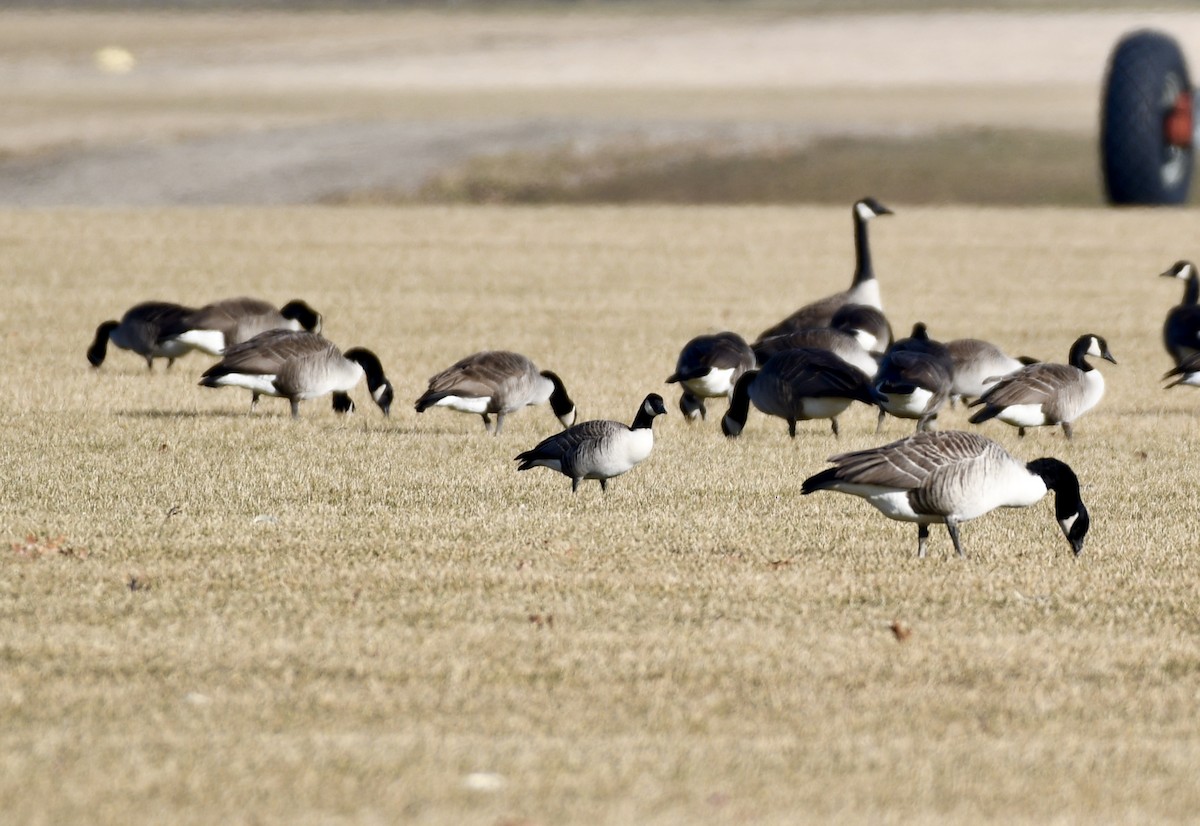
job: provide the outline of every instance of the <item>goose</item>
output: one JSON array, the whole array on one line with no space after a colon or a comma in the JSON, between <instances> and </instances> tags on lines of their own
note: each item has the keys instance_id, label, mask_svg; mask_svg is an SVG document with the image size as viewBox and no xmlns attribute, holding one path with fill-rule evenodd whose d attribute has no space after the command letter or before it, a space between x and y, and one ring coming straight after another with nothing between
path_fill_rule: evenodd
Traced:
<instances>
[{"instance_id":1,"label":"goose","mask_svg":"<svg viewBox=\"0 0 1200 826\"><path fill-rule=\"evenodd\" d=\"M919 322L913 326L911 337L895 342L885 355L876 374L874 387L881 397L877 433L881 429L885 412L900 418L917 419L917 431L931 430L940 410L950 395L953 379L953 363L945 345L929 338L926 325Z\"/></svg>"},{"instance_id":2,"label":"goose","mask_svg":"<svg viewBox=\"0 0 1200 826\"><path fill-rule=\"evenodd\" d=\"M163 330L162 338L188 350L195 349L217 357L228 348L249 340L263 332L278 329L321 333L322 316L303 300L293 300L278 309L269 302L247 297L240 297L220 301L207 305L180 318Z\"/></svg>"},{"instance_id":3,"label":"goose","mask_svg":"<svg viewBox=\"0 0 1200 826\"><path fill-rule=\"evenodd\" d=\"M743 373L755 366L755 354L740 335L727 331L709 335L697 336L689 341L680 352L675 371L666 380L667 384L680 383L683 392L679 403L681 411L688 421L706 418L705 398L732 397L734 387Z\"/></svg>"},{"instance_id":4,"label":"goose","mask_svg":"<svg viewBox=\"0 0 1200 826\"><path fill-rule=\"evenodd\" d=\"M872 266L867 228L867 223L874 217L893 214L893 212L873 198L868 197L857 201L852 208L855 241L856 267L850 288L804 306L783 320L759 334L758 341L798 329L829 326L836 311L846 304L863 304L882 310L880 291Z\"/></svg>"},{"instance_id":5,"label":"goose","mask_svg":"<svg viewBox=\"0 0 1200 826\"><path fill-rule=\"evenodd\" d=\"M864 349L871 353L883 353L893 342L893 332L889 321L880 309L864 304L847 304L838 309L831 319L830 327L853 334Z\"/></svg>"},{"instance_id":6,"label":"goose","mask_svg":"<svg viewBox=\"0 0 1200 826\"><path fill-rule=\"evenodd\" d=\"M87 359L92 366L98 368L105 362L109 342L122 349L131 350L146 359L148 369L152 369L154 358L168 358L168 369L178 357L188 352L188 348L173 343L159 341L161 330L193 311L192 308L169 302L144 302L131 307L122 317L120 321L112 320L105 321L97 327L94 339L87 351Z\"/></svg>"},{"instance_id":7,"label":"goose","mask_svg":"<svg viewBox=\"0 0 1200 826\"><path fill-rule=\"evenodd\" d=\"M953 378L951 392L951 400L979 398L992 385L1001 378L1037 361L1028 357L1014 358L1006 354L996 345L980 339L968 338L945 342L953 363Z\"/></svg>"},{"instance_id":8,"label":"goose","mask_svg":"<svg viewBox=\"0 0 1200 826\"><path fill-rule=\"evenodd\" d=\"M997 383L972 403L971 407L982 405L983 409L973 415L969 421L978 424L993 418L1017 427L1019 436L1024 436L1027 427L1061 425L1066 438L1072 438L1072 423L1098 403L1104 394L1105 384L1102 374L1085 360L1088 356L1102 358L1116 364L1105 340L1096 334L1084 334L1076 340L1069 351L1069 364L1037 363L1026 366Z\"/></svg>"},{"instance_id":9,"label":"goose","mask_svg":"<svg viewBox=\"0 0 1200 826\"><path fill-rule=\"evenodd\" d=\"M761 369L746 372L738 381L729 410L722 421L722 430L727 437L736 438L744 429L751 401L762 413L787 420L790 437L795 438L797 421L828 418L835 438L839 436L837 417L855 400L874 406L877 400L867 376L832 352L813 348L801 348L782 351L770 357Z\"/></svg>"},{"instance_id":10,"label":"goose","mask_svg":"<svg viewBox=\"0 0 1200 826\"><path fill-rule=\"evenodd\" d=\"M1194 263L1181 260L1160 275L1181 279L1186 282L1183 300L1169 311L1164 322L1163 331L1164 346L1177 365L1181 365L1186 358L1200 351L1200 276Z\"/></svg>"},{"instance_id":11,"label":"goose","mask_svg":"<svg viewBox=\"0 0 1200 826\"><path fill-rule=\"evenodd\" d=\"M347 392L365 376L372 397L384 414L388 415L394 393L377 356L365 348L355 348L342 353L335 345L317 334L306 331L270 330L227 349L221 360L202 374L200 385L213 388L227 386L244 387L252 392L251 410L256 406L260 395L283 397L290 401L292 418L299 418L299 402L332 393L334 410L345 413L353 411L354 405Z\"/></svg>"},{"instance_id":12,"label":"goose","mask_svg":"<svg viewBox=\"0 0 1200 826\"><path fill-rule=\"evenodd\" d=\"M776 354L792 349L809 348L824 350L832 353L858 369L868 377L872 377L877 373L879 365L873 356L863 348L856 336L847 331L831 328L813 328L771 337L759 342L753 351L759 364L764 365Z\"/></svg>"},{"instance_id":13,"label":"goose","mask_svg":"<svg viewBox=\"0 0 1200 826\"><path fill-rule=\"evenodd\" d=\"M652 392L642 402L631 426L611 420L591 420L573 426L544 440L533 448L516 456L517 470L522 471L537 467L547 467L571 478L573 493L583 479L598 479L601 489L606 492L608 480L631 470L650 455L654 442L652 425L655 417L667 413L662 397Z\"/></svg>"},{"instance_id":14,"label":"goose","mask_svg":"<svg viewBox=\"0 0 1200 826\"><path fill-rule=\"evenodd\" d=\"M1069 466L1056 458L1040 458L1026 464L1014 458L998 444L978 434L956 431L923 432L877 448L831 456L832 466L804 480L801 491L804 496L824 489L860 496L890 519L918 523L918 556L925 557L930 523L944 523L959 557L964 555L959 536L959 525L1001 507L1026 507L1037 503L1049 490L1055 491L1055 517L1076 556L1081 553L1091 520L1081 498L1078 478Z\"/></svg>"},{"instance_id":15,"label":"goose","mask_svg":"<svg viewBox=\"0 0 1200 826\"><path fill-rule=\"evenodd\" d=\"M1165 390L1179 385L1192 386L1200 386L1200 352L1187 357L1180 364L1163 375L1164 380L1178 376L1176 380L1166 385Z\"/></svg>"},{"instance_id":16,"label":"goose","mask_svg":"<svg viewBox=\"0 0 1200 826\"><path fill-rule=\"evenodd\" d=\"M429 379L427 391L415 402L415 410L420 413L431 407L446 407L461 412L481 415L486 430L490 428L492 415L496 416L494 435L499 436L506 415L524 407L548 402L564 428L575 424L576 408L558 375L550 371L539 371L533 362L524 355L507 351L482 351L466 357Z\"/></svg>"}]
</instances>

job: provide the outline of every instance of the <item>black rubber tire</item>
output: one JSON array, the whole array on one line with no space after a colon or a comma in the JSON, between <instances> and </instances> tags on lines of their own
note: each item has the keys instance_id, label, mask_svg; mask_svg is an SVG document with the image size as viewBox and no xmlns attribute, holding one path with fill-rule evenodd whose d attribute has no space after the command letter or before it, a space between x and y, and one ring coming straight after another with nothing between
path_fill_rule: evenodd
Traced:
<instances>
[{"instance_id":1,"label":"black rubber tire","mask_svg":"<svg viewBox=\"0 0 1200 826\"><path fill-rule=\"evenodd\" d=\"M1110 203L1137 205L1181 204L1187 201L1192 175L1193 149L1168 145L1164 131L1164 119L1180 91L1192 92L1186 63L1177 41L1164 33L1140 29L1125 36L1117 44L1110 58L1104 86L1101 120L1101 156L1106 195Z\"/></svg>"}]
</instances>

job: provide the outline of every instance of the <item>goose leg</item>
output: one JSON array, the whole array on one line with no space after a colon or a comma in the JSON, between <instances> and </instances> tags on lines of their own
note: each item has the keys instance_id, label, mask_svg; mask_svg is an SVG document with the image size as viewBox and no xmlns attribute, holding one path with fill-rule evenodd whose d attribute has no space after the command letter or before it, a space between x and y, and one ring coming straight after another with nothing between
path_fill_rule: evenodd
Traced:
<instances>
[{"instance_id":1,"label":"goose leg","mask_svg":"<svg viewBox=\"0 0 1200 826\"><path fill-rule=\"evenodd\" d=\"M491 427L491 419L487 413L483 413L481 416L485 427L485 431L490 431Z\"/></svg>"},{"instance_id":2,"label":"goose leg","mask_svg":"<svg viewBox=\"0 0 1200 826\"><path fill-rule=\"evenodd\" d=\"M1018 435L1020 438L1024 438L1026 434L1026 428L1024 427L1019 427L1018 430Z\"/></svg>"},{"instance_id":3,"label":"goose leg","mask_svg":"<svg viewBox=\"0 0 1200 826\"><path fill-rule=\"evenodd\" d=\"M918 558L925 558L927 550L927 545L930 533L928 524L922 523L918 523Z\"/></svg>"},{"instance_id":4,"label":"goose leg","mask_svg":"<svg viewBox=\"0 0 1200 826\"><path fill-rule=\"evenodd\" d=\"M572 492L575 493L577 492L580 480L579 478L572 477Z\"/></svg>"},{"instance_id":5,"label":"goose leg","mask_svg":"<svg viewBox=\"0 0 1200 826\"><path fill-rule=\"evenodd\" d=\"M151 356L146 356L147 366L148 370L153 370L153 360Z\"/></svg>"},{"instance_id":6,"label":"goose leg","mask_svg":"<svg viewBox=\"0 0 1200 826\"><path fill-rule=\"evenodd\" d=\"M840 439L839 426L836 417L831 418L831 427L833 434L836 438Z\"/></svg>"},{"instance_id":7,"label":"goose leg","mask_svg":"<svg viewBox=\"0 0 1200 826\"><path fill-rule=\"evenodd\" d=\"M790 437L794 439L796 435L796 419L793 417L788 419L789 433Z\"/></svg>"},{"instance_id":8,"label":"goose leg","mask_svg":"<svg viewBox=\"0 0 1200 826\"><path fill-rule=\"evenodd\" d=\"M176 359L172 357L168 359L167 370L171 369L175 363Z\"/></svg>"},{"instance_id":9,"label":"goose leg","mask_svg":"<svg viewBox=\"0 0 1200 826\"><path fill-rule=\"evenodd\" d=\"M256 392L252 392L251 407L251 412L253 413L258 405L261 393Z\"/></svg>"},{"instance_id":10,"label":"goose leg","mask_svg":"<svg viewBox=\"0 0 1200 826\"><path fill-rule=\"evenodd\" d=\"M292 419L299 419L299 400L290 400L291 413Z\"/></svg>"},{"instance_id":11,"label":"goose leg","mask_svg":"<svg viewBox=\"0 0 1200 826\"><path fill-rule=\"evenodd\" d=\"M504 413L496 413L496 425L492 435L499 436L500 434L504 419Z\"/></svg>"},{"instance_id":12,"label":"goose leg","mask_svg":"<svg viewBox=\"0 0 1200 826\"><path fill-rule=\"evenodd\" d=\"M1072 428L1070 423L1064 422L1061 425L1066 438L1069 440L1072 438Z\"/></svg>"},{"instance_id":13,"label":"goose leg","mask_svg":"<svg viewBox=\"0 0 1200 826\"><path fill-rule=\"evenodd\" d=\"M960 557L964 557L965 555L961 546L960 541L958 523L951 518L947 517L945 522L947 530L952 540L956 553Z\"/></svg>"},{"instance_id":14,"label":"goose leg","mask_svg":"<svg viewBox=\"0 0 1200 826\"><path fill-rule=\"evenodd\" d=\"M599 481L602 491L606 493L607 491L607 479L600 479Z\"/></svg>"},{"instance_id":15,"label":"goose leg","mask_svg":"<svg viewBox=\"0 0 1200 826\"><path fill-rule=\"evenodd\" d=\"M886 416L886 412L881 407L879 414L878 414L876 431L875 432L877 435L881 433L884 421Z\"/></svg>"}]
</instances>

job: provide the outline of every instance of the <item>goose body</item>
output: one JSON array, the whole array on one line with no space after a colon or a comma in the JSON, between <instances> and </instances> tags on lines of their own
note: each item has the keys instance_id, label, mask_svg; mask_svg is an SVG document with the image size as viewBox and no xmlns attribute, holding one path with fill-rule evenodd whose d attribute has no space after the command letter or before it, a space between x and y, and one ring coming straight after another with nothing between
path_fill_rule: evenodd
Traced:
<instances>
[{"instance_id":1,"label":"goose body","mask_svg":"<svg viewBox=\"0 0 1200 826\"><path fill-rule=\"evenodd\" d=\"M420 413L432 407L445 407L455 411L480 415L486 429L490 427L492 415L496 416L495 435L499 435L506 415L527 406L548 403L564 428L575 424L576 408L560 378L552 371L539 371L534 363L524 355L508 351L483 351L466 357L429 379L427 391L415 402L415 410Z\"/></svg>"},{"instance_id":2,"label":"goose body","mask_svg":"<svg viewBox=\"0 0 1200 826\"><path fill-rule=\"evenodd\" d=\"M1164 346L1177 365L1181 365L1185 359L1200 352L1200 277L1195 264L1188 261L1179 261L1160 275L1185 280L1185 290L1182 302L1169 311L1164 322L1163 331Z\"/></svg>"},{"instance_id":3,"label":"goose body","mask_svg":"<svg viewBox=\"0 0 1200 826\"><path fill-rule=\"evenodd\" d=\"M657 394L650 394L642 402L631 426L611 420L593 420L577 424L544 440L533 448L516 456L518 472L541 466L560 472L572 480L572 491L577 491L580 480L589 479L598 480L602 489L606 491L608 480L627 472L649 457L654 444L652 424L655 417L667 413L662 398Z\"/></svg>"},{"instance_id":4,"label":"goose body","mask_svg":"<svg viewBox=\"0 0 1200 826\"><path fill-rule=\"evenodd\" d=\"M1002 377L1020 370L1033 360L1022 361L1007 355L996 345L980 339L968 338L945 342L953 364L952 398L973 399L981 396Z\"/></svg>"},{"instance_id":5,"label":"goose body","mask_svg":"<svg viewBox=\"0 0 1200 826\"><path fill-rule=\"evenodd\" d=\"M859 339L852 333L835 328L816 328L796 331L778 336L771 337L760 342L753 351L760 365L765 365L771 357L786 350L802 348L821 349L832 353L859 370L867 377L873 377L879 369L879 364L875 359L860 343Z\"/></svg>"},{"instance_id":6,"label":"goose body","mask_svg":"<svg viewBox=\"0 0 1200 826\"><path fill-rule=\"evenodd\" d=\"M1024 464L1013 457L998 444L977 434L956 431L922 432L881 447L833 456L828 460L835 465L803 481L802 495L826 489L861 497L890 519L918 523L918 554L925 557L930 524L944 523L958 555L963 555L958 525L1002 507L1027 507L1041 500L1048 490L1056 491L1056 519L1077 556L1081 551L1091 522L1080 496L1078 478L1064 462L1048 457Z\"/></svg>"},{"instance_id":7,"label":"goose body","mask_svg":"<svg viewBox=\"0 0 1200 826\"><path fill-rule=\"evenodd\" d=\"M1086 361L1088 357L1097 357L1116 363L1103 337L1086 333L1076 340L1069 351L1069 364L1037 363L1025 366L994 385L969 406L983 406L982 410L971 416L970 422L976 424L995 418L1018 428L1019 435L1024 436L1027 427L1061 425L1066 438L1072 438L1072 422L1096 405L1104 395L1105 383L1102 374Z\"/></svg>"},{"instance_id":8,"label":"goose body","mask_svg":"<svg viewBox=\"0 0 1200 826\"><path fill-rule=\"evenodd\" d=\"M755 354L740 335L727 331L720 333L695 337L686 344L678 357L675 372L665 380L667 384L678 383L683 391L679 407L688 421L706 418L705 398L731 397L739 377L755 365Z\"/></svg>"},{"instance_id":9,"label":"goose body","mask_svg":"<svg viewBox=\"0 0 1200 826\"><path fill-rule=\"evenodd\" d=\"M856 267L850 288L817 301L800 308L782 321L762 332L756 341L800 329L829 326L836 312L846 304L860 304L882 309L881 294L872 265L867 225L872 218L894 213L873 198L865 198L853 204L852 213L855 241Z\"/></svg>"},{"instance_id":10,"label":"goose body","mask_svg":"<svg viewBox=\"0 0 1200 826\"><path fill-rule=\"evenodd\" d=\"M832 432L837 436L839 432L837 418L854 400L873 405L876 399L867 376L832 352L814 348L798 348L780 352L770 357L761 369L747 372L739 379L728 412L722 421L722 429L727 437L738 437L744 428L751 403L764 414L784 419L788 424L790 437L796 437L796 422L817 419L830 419Z\"/></svg>"},{"instance_id":11,"label":"goose body","mask_svg":"<svg viewBox=\"0 0 1200 826\"><path fill-rule=\"evenodd\" d=\"M925 325L917 322L910 337L895 342L885 355L874 380L874 388L880 396L880 427L886 412L899 418L916 419L919 432L931 429L941 408L949 397L953 381L953 362L945 345L929 338Z\"/></svg>"},{"instance_id":12,"label":"goose body","mask_svg":"<svg viewBox=\"0 0 1200 826\"><path fill-rule=\"evenodd\" d=\"M129 350L145 358L148 368L152 369L154 358L167 358L169 368L176 358L187 353L190 348L161 340L161 332L194 310L178 304L166 302L145 302L130 308L119 321L114 320L106 321L98 326L92 343L87 352L88 362L98 368L105 360L109 342L119 348Z\"/></svg>"},{"instance_id":13,"label":"goose body","mask_svg":"<svg viewBox=\"0 0 1200 826\"><path fill-rule=\"evenodd\" d=\"M200 384L207 387L239 386L252 392L252 410L260 395L278 396L290 400L292 417L299 417L299 402L334 393L334 409L347 413L355 408L347 393L365 377L373 399L386 416L393 398L393 390L377 357L369 350L358 347L343 353L332 343L316 334L305 331L270 330L227 350L220 361L203 374Z\"/></svg>"},{"instance_id":14,"label":"goose body","mask_svg":"<svg viewBox=\"0 0 1200 826\"><path fill-rule=\"evenodd\" d=\"M220 301L207 305L178 319L163 331L163 339L186 350L194 349L216 356L222 355L225 350L270 330L287 330L320 333L323 317L302 300L293 300L279 309L269 302L247 297L240 297Z\"/></svg>"}]
</instances>

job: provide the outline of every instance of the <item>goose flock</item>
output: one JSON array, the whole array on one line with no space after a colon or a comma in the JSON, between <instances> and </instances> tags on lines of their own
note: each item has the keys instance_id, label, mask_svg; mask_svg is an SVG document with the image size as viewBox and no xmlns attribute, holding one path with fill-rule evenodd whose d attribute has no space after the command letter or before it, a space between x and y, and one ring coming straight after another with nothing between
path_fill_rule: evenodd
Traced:
<instances>
[{"instance_id":1,"label":"goose flock","mask_svg":"<svg viewBox=\"0 0 1200 826\"><path fill-rule=\"evenodd\" d=\"M968 405L971 424L983 425L993 419L1016 428L1022 438L1033 427L1060 427L1069 440L1075 423L1102 400L1106 382L1091 358L1117 363L1102 335L1083 332L1069 346L1065 364L1011 356L1000 346L980 339L936 340L925 323L917 321L906 338L894 339L872 263L867 223L893 212L871 197L852 205L856 265L850 288L806 305L766 329L751 343L732 330L699 335L686 342L666 383L680 386L679 408L687 421L701 426L713 399L728 400L719 428L731 440L744 432L752 408L785 421L793 439L801 422L827 419L834 439L839 437L838 416L856 402L878 410L877 434L887 416L915 421L914 435L881 446L832 456L829 467L803 479L802 495L828 490L860 497L889 518L918 524L918 555L925 556L930 524L944 523L957 555L963 555L959 525L1001 507L1027 507L1054 491L1056 520L1076 555L1081 552L1090 524L1077 476L1067 464L1050 456L1024 462L979 433L936 430L937 418L947 403ZM371 399L388 416L395 392L376 353L361 346L343 351L321 335L323 316L301 299L279 306L243 296L195 308L164 302L145 302L98 326L86 358L97 369L105 362L109 343L143 357L151 370L155 359L174 360L194 350L220 359L203 373L199 384L208 388L240 387L251 392L251 411L263 395L285 398L298 418L300 402L331 395L336 413L355 410L349 392L365 379ZM486 430L499 437L506 417L528 406L548 405L563 429L515 457L519 472L542 466L569 477L573 491L590 478L607 492L609 480L632 470L653 452L655 419L668 411L659 394L646 394L630 423L605 420L577 421L577 408L560 376L517 352L490 350L471 354L432 376L413 406L419 414L437 407L480 416ZM1162 341L1175 366L1164 376L1170 384L1200 386L1200 272L1192 262L1180 261L1161 275L1185 281L1184 299L1166 315Z\"/></svg>"}]
</instances>

